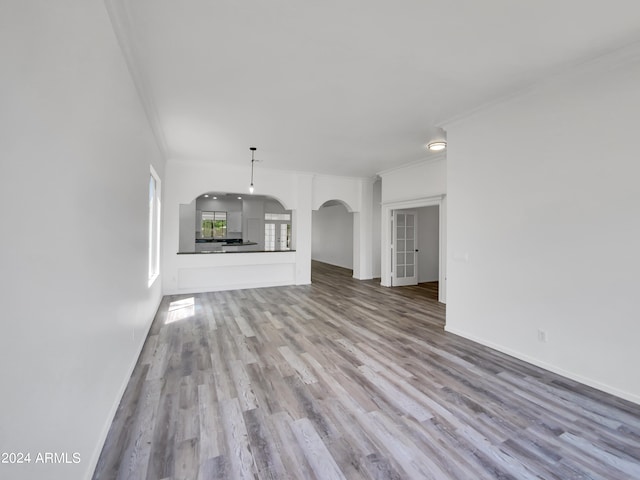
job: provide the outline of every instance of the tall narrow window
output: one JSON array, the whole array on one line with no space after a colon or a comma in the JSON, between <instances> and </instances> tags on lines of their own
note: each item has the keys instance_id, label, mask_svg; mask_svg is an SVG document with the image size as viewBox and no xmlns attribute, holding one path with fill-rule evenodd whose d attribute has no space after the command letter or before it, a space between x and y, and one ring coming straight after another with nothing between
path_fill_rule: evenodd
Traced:
<instances>
[{"instance_id":1,"label":"tall narrow window","mask_svg":"<svg viewBox=\"0 0 640 480\"><path fill-rule=\"evenodd\" d=\"M148 286L151 286L159 275L160 251L160 216L161 212L160 191L160 178L152 167L150 167L149 188L149 223L148 228L149 232L148 243Z\"/></svg>"}]
</instances>

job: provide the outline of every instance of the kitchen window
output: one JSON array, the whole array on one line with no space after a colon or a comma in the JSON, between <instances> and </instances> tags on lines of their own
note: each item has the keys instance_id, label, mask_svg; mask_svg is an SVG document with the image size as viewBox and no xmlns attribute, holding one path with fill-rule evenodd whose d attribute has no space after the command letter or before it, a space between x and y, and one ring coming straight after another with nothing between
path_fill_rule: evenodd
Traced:
<instances>
[{"instance_id":1,"label":"kitchen window","mask_svg":"<svg viewBox=\"0 0 640 480\"><path fill-rule=\"evenodd\" d=\"M227 234L227 212L215 211L202 211L201 232L203 238L226 238Z\"/></svg>"}]
</instances>

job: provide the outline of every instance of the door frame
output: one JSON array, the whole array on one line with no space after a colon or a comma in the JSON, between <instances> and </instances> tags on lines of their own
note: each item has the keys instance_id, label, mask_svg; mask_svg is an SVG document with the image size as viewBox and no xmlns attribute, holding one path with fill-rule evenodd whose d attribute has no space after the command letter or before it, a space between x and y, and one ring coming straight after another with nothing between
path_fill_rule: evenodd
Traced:
<instances>
[{"instance_id":1,"label":"door frame","mask_svg":"<svg viewBox=\"0 0 640 480\"><path fill-rule=\"evenodd\" d=\"M394 210L410 209L433 206L439 206L439 296L438 301L442 303L446 303L446 194L403 201L383 203L381 206L381 286L391 287L391 254L392 236L393 232L391 227Z\"/></svg>"}]
</instances>

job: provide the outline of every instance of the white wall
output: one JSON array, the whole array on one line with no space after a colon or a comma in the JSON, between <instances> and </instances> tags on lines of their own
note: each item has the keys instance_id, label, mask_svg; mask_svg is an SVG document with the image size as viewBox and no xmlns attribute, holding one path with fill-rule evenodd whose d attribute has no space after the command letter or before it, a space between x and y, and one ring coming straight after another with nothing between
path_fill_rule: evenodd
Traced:
<instances>
[{"instance_id":1,"label":"white wall","mask_svg":"<svg viewBox=\"0 0 640 480\"><path fill-rule=\"evenodd\" d=\"M325 202L333 200L339 200L345 204L349 212L359 212L361 209L361 195L360 188L361 178L351 177L344 177L314 174L312 184L312 208L317 211Z\"/></svg>"},{"instance_id":2,"label":"white wall","mask_svg":"<svg viewBox=\"0 0 640 480\"><path fill-rule=\"evenodd\" d=\"M637 46L582 67L580 71L564 75L524 95L448 127L448 204L449 232L447 329L615 394L640 403L640 377L635 370L640 363L638 307L640 220L638 127L640 123L640 55ZM538 329L547 332L548 342L538 341Z\"/></svg>"},{"instance_id":3,"label":"white wall","mask_svg":"<svg viewBox=\"0 0 640 480\"><path fill-rule=\"evenodd\" d=\"M418 282L429 282L438 281L439 277L439 207L436 206L416 208L418 229L417 235L419 239L417 243L419 251L417 256L418 260Z\"/></svg>"},{"instance_id":4,"label":"white wall","mask_svg":"<svg viewBox=\"0 0 640 480\"><path fill-rule=\"evenodd\" d=\"M312 259L345 268L353 269L353 214L348 212L343 205L335 205L320 208L312 213Z\"/></svg>"},{"instance_id":5,"label":"white wall","mask_svg":"<svg viewBox=\"0 0 640 480\"><path fill-rule=\"evenodd\" d=\"M2 332L0 336L0 376L2 383L0 418L0 452L32 452L31 465L0 465L1 478L67 480L89 478L116 408L160 300L160 278L148 289L148 190L150 162L162 178L164 167L103 3L62 0L56 2L7 0L0 3L0 55L3 64L0 79L0 215L3 233L0 237ZM80 452L81 463L75 465L35 464L36 452Z\"/></svg>"},{"instance_id":6,"label":"white wall","mask_svg":"<svg viewBox=\"0 0 640 480\"><path fill-rule=\"evenodd\" d=\"M400 202L439 195L446 193L447 184L446 179L447 170L446 159L443 154L430 160L408 165L380 173L382 180L382 185L381 202L384 204L395 202Z\"/></svg>"}]
</instances>

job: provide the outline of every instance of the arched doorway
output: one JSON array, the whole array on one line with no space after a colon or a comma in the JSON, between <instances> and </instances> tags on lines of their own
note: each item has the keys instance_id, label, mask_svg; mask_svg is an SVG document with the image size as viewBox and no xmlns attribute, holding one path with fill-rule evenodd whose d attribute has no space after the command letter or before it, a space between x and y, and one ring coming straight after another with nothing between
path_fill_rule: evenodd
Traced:
<instances>
[{"instance_id":1,"label":"arched doorway","mask_svg":"<svg viewBox=\"0 0 640 480\"><path fill-rule=\"evenodd\" d=\"M347 204L339 200L330 200L323 203L319 209L312 211L312 260L352 270L354 265L354 216Z\"/></svg>"}]
</instances>

